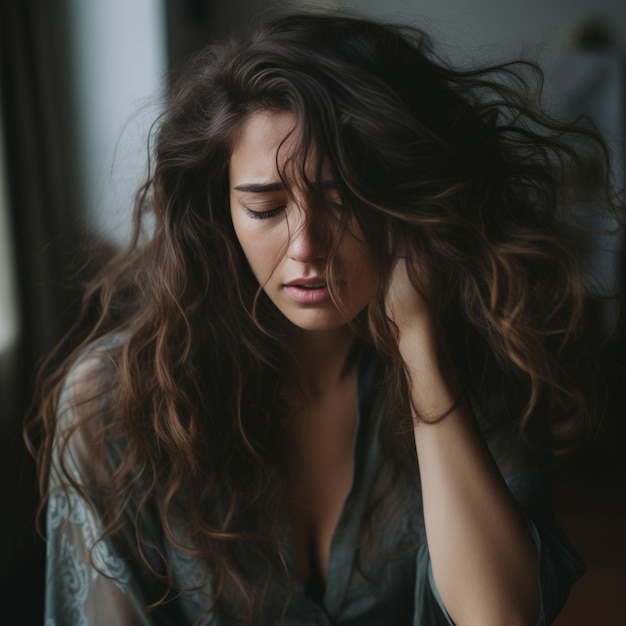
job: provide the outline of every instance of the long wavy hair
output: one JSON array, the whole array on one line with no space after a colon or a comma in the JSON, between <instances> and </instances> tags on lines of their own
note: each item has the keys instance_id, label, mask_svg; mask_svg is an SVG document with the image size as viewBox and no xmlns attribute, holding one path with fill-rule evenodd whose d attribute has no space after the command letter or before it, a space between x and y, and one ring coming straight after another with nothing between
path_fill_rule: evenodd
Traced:
<instances>
[{"instance_id":1,"label":"long wavy hair","mask_svg":"<svg viewBox=\"0 0 626 626\"><path fill-rule=\"evenodd\" d=\"M294 159L289 164L313 191L322 193L310 172L329 168L342 200L340 220L345 228L355 218L376 260L378 286L366 310L353 323L360 341L372 347L384 362L387 416L383 435L391 461L400 469L406 446L396 445L412 422L404 370L396 344L396 331L385 311L385 290L397 251L407 256L410 275L417 288L421 288L419 268L428 265L433 288L425 295L441 320L464 381L480 398L508 383L517 391L520 432L529 433L536 424L550 434L554 448L567 445L592 422L598 408L596 381L590 370L593 348L585 324L585 296L570 224L582 201L609 204L606 149L591 129L557 124L537 107L541 76L537 67L523 61L470 70L453 70L432 51L428 37L418 30L348 16L294 15L256 27L221 45L212 45L195 57L177 86L156 129L151 174L137 196L134 239L129 248L115 257L88 286L78 322L64 343L64 360L41 384L39 412L28 428L43 434L38 449L42 493L46 494L54 441L60 446L60 469L66 483L100 506L104 538L127 530L126 504L133 501L137 512L155 504L167 538L182 549L196 553L209 564L214 604L226 612L230 594L245 601L249 622L259 604L261 584L246 573L245 562L253 549L281 570L281 512L287 475L281 429L290 412L283 393L292 362L283 321L253 276L235 236L229 212L228 161L244 123L255 111L288 111L296 118ZM86 424L90 429L90 451L104 457L111 440L123 442L124 453L109 473L85 482L77 479L63 461L63 450ZM63 434L58 432L59 397L82 354L107 345L91 384L74 397L75 418ZM154 603L164 603L175 588L172 573L144 557L145 567L165 583L166 593ZM176 536L171 519L182 505L188 524L186 538ZM132 530L139 545L143 531L138 512ZM596 163L594 178L580 176Z\"/></svg>"}]
</instances>

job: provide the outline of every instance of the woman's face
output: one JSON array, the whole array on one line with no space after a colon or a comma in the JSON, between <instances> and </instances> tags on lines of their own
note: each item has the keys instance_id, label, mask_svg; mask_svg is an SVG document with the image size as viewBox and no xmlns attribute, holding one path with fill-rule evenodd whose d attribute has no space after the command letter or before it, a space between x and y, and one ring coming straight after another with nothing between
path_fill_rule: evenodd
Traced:
<instances>
[{"instance_id":1,"label":"woman's face","mask_svg":"<svg viewBox=\"0 0 626 626\"><path fill-rule=\"evenodd\" d=\"M338 218L333 220L331 208L319 206L319 201L300 189L299 181L288 181L290 189L286 189L280 177L278 168L283 166L290 155L290 147L294 142L289 138L280 146L295 125L295 117L287 112L263 112L250 115L232 152L229 167L230 206L234 229L251 269L268 297L287 319L301 329L313 331L331 330L343 326L366 307L374 290L374 265L371 253L356 224L340 232ZM331 248L335 248L333 264L333 291L342 305L341 311L331 299L327 283L328 261ZM325 191L329 205L339 203L339 198L331 178L316 181Z\"/></svg>"}]
</instances>

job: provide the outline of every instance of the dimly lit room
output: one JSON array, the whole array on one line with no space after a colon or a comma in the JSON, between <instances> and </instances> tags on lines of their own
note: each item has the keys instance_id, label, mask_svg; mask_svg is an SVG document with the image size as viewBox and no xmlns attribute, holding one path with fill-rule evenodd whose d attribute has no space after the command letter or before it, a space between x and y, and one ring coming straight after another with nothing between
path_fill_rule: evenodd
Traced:
<instances>
[{"instance_id":1,"label":"dimly lit room","mask_svg":"<svg viewBox=\"0 0 626 626\"><path fill-rule=\"evenodd\" d=\"M547 615L539 624L620 626L626 623L626 381L624 221L626 217L626 3L619 0L106 0L2 0L0 17L0 492L5 503L0 521L0 623L9 625L178 624L464 624L483 587L494 625L519 599L520 615ZM470 426L464 445L446 439L447 458L456 456L463 498L435 498L448 489L428 433L466 419ZM95 435L89 418L73 420L66 438L54 434L68 418L113 397ZM479 534L459 533L440 549L439 534L455 533L456 499ZM202 575L185 567L199 555L216 570ZM488 556L465 548L488 535L494 542ZM528 565L547 586L525 585ZM51 487L55 471L66 480L58 493ZM482 476L463 490L461 476ZM79 396L87 378L97 391ZM276 591L270 571L289 588ZM549 579L568 578L554 593ZM334 358L321 361L327 343Z\"/></svg>"}]
</instances>

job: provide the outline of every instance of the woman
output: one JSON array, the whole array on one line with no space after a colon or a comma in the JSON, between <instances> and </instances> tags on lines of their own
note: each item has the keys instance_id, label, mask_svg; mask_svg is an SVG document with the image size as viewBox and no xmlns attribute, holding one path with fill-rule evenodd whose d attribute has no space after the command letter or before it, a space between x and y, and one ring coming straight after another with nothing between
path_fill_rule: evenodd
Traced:
<instances>
[{"instance_id":1,"label":"woman","mask_svg":"<svg viewBox=\"0 0 626 626\"><path fill-rule=\"evenodd\" d=\"M544 487L550 449L568 446L590 420L595 407L590 344L582 324L582 290L575 255L561 228L570 211L571 182L585 145L602 153L602 146L588 131L560 128L530 106L521 65L460 72L438 63L420 32L349 17L308 16L285 17L201 54L182 81L159 125L153 173L138 197L136 238L130 249L110 263L88 289L78 327L89 330L70 338L71 353L44 387L38 422L46 435L39 456L48 512L48 623L63 624L543 624L552 622L584 567L550 519Z\"/></svg>"}]
</instances>

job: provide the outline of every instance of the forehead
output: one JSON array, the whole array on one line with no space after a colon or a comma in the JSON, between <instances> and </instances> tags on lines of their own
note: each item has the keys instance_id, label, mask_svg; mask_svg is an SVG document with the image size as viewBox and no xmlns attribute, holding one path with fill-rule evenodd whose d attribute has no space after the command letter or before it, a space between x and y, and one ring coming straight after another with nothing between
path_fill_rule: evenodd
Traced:
<instances>
[{"instance_id":1,"label":"forehead","mask_svg":"<svg viewBox=\"0 0 626 626\"><path fill-rule=\"evenodd\" d=\"M293 160L298 144L299 136L296 116L289 112L260 111L252 114L247 118L235 143L229 163L229 177L230 187L252 182L276 182L281 180L279 169L285 174L285 165ZM308 176L310 170L315 170L314 159L307 159L305 170Z\"/></svg>"}]
</instances>

